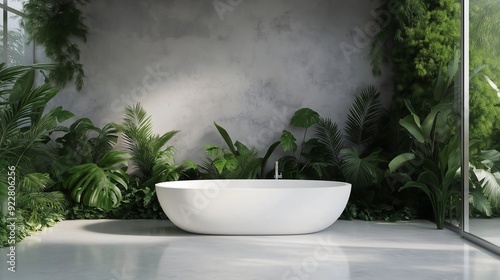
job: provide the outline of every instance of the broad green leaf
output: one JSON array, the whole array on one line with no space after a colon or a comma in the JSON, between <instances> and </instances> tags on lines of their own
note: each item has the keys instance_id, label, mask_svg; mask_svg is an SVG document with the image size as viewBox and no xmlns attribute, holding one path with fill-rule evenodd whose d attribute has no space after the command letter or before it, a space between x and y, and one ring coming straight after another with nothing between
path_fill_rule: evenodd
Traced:
<instances>
[{"instance_id":1,"label":"broad green leaf","mask_svg":"<svg viewBox=\"0 0 500 280\"><path fill-rule=\"evenodd\" d=\"M34 82L34 79L35 75L34 70L30 70L25 73L20 77L16 80L12 89L12 92L9 97L9 101L17 101L21 99L25 95L32 90Z\"/></svg>"},{"instance_id":2,"label":"broad green leaf","mask_svg":"<svg viewBox=\"0 0 500 280\"><path fill-rule=\"evenodd\" d=\"M482 213L489 217L492 215L492 206L481 190L474 190L469 192L469 203L475 208Z\"/></svg>"},{"instance_id":3,"label":"broad green leaf","mask_svg":"<svg viewBox=\"0 0 500 280\"><path fill-rule=\"evenodd\" d=\"M205 144L203 146L205 150L206 155L210 157L217 157L219 154L221 150L222 149L217 146Z\"/></svg>"},{"instance_id":4,"label":"broad green leaf","mask_svg":"<svg viewBox=\"0 0 500 280\"><path fill-rule=\"evenodd\" d=\"M355 148L347 148L340 151L342 161L341 165L341 169L346 181L352 184L354 188L363 188L374 184L378 182L383 174L383 171L377 166L381 162L380 155L380 151L376 151L365 157L361 157L358 150Z\"/></svg>"},{"instance_id":5,"label":"broad green leaf","mask_svg":"<svg viewBox=\"0 0 500 280\"><path fill-rule=\"evenodd\" d=\"M425 142L425 138L421 130L420 123L417 123L415 118L411 115L409 115L404 118L400 120L400 124L411 134L413 138L415 138L418 142L423 143Z\"/></svg>"},{"instance_id":6,"label":"broad green leaf","mask_svg":"<svg viewBox=\"0 0 500 280\"><path fill-rule=\"evenodd\" d=\"M391 161L388 165L390 172L394 172L395 171L405 163L411 160L415 159L415 154L411 153L404 153L397 156L393 159Z\"/></svg>"},{"instance_id":7,"label":"broad green leaf","mask_svg":"<svg viewBox=\"0 0 500 280\"><path fill-rule=\"evenodd\" d=\"M424 184L419 182L413 181L409 181L398 190L401 191L408 188L416 188L421 190L430 198L432 198L432 196L431 192L428 187Z\"/></svg>"},{"instance_id":8,"label":"broad green leaf","mask_svg":"<svg viewBox=\"0 0 500 280\"><path fill-rule=\"evenodd\" d=\"M228 154L213 160L213 164L221 175L226 168L229 171L233 171L238 165L238 161L234 155L232 154Z\"/></svg>"},{"instance_id":9,"label":"broad green leaf","mask_svg":"<svg viewBox=\"0 0 500 280\"><path fill-rule=\"evenodd\" d=\"M214 124L222 137L233 154L238 155L238 153L234 146L232 141L227 131L216 123L214 121Z\"/></svg>"},{"instance_id":10,"label":"broad green leaf","mask_svg":"<svg viewBox=\"0 0 500 280\"><path fill-rule=\"evenodd\" d=\"M307 108L302 108L298 110L297 110L292 117L291 120L290 124L297 127L308 128L314 125L320 121L320 117L319 114L311 109Z\"/></svg>"},{"instance_id":11,"label":"broad green leaf","mask_svg":"<svg viewBox=\"0 0 500 280\"><path fill-rule=\"evenodd\" d=\"M441 189L442 185L438 175L433 172L429 170L426 170L420 174L417 180L419 182L427 186L430 190Z\"/></svg>"},{"instance_id":12,"label":"broad green leaf","mask_svg":"<svg viewBox=\"0 0 500 280\"><path fill-rule=\"evenodd\" d=\"M280 143L281 142L277 141L272 144L271 145L266 152L265 156L262 158L261 167L261 176L263 177L265 176L264 172L265 172L266 165L269 158L276 148Z\"/></svg>"},{"instance_id":13,"label":"broad green leaf","mask_svg":"<svg viewBox=\"0 0 500 280\"><path fill-rule=\"evenodd\" d=\"M192 169L197 170L198 168L197 164L192 161L188 160L184 160L183 162L188 168Z\"/></svg>"},{"instance_id":14,"label":"broad green leaf","mask_svg":"<svg viewBox=\"0 0 500 280\"><path fill-rule=\"evenodd\" d=\"M288 130L283 130L280 140L280 143L282 147L284 152L295 152L297 149L297 144L295 143L296 139L291 132L287 131Z\"/></svg>"},{"instance_id":15,"label":"broad green leaf","mask_svg":"<svg viewBox=\"0 0 500 280\"><path fill-rule=\"evenodd\" d=\"M250 150L249 148L242 143L238 141L236 141L234 145L236 147L239 154L245 154L249 152Z\"/></svg>"}]
</instances>

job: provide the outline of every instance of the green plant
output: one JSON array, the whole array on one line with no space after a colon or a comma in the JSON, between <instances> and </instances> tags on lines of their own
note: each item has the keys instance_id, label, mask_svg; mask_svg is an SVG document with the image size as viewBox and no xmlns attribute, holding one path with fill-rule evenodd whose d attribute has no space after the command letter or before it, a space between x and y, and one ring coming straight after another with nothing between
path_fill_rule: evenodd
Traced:
<instances>
[{"instance_id":1,"label":"green plant","mask_svg":"<svg viewBox=\"0 0 500 280\"><path fill-rule=\"evenodd\" d=\"M70 168L66 171L64 176L63 187L68 190L71 198L76 202L87 206L103 208L104 210L108 210L119 205L122 199L120 186L126 189L128 185L128 176L125 171L125 168L128 164L128 160L130 157L127 153L120 151L109 151L96 163L86 163L74 166Z\"/></svg>"},{"instance_id":2,"label":"green plant","mask_svg":"<svg viewBox=\"0 0 500 280\"><path fill-rule=\"evenodd\" d=\"M345 137L341 132L336 124L329 119L321 119L316 126L316 133L318 137L318 141L324 151L326 161L331 168L336 171L337 176L353 185L353 192L361 193L366 192L367 187L379 184L383 176L382 170L379 166L383 161L381 155L381 150L377 147L372 147L375 137L379 131L378 124L382 115L382 111L379 92L373 85L362 89L355 99L349 111L348 118L345 129ZM347 143L350 143L350 147L346 147Z\"/></svg>"},{"instance_id":3,"label":"green plant","mask_svg":"<svg viewBox=\"0 0 500 280\"><path fill-rule=\"evenodd\" d=\"M179 132L177 131L170 131L160 135L153 133L153 125L150 117L140 104L135 105L126 107L123 123L118 127L123 136L125 149L131 155L132 167L130 187L124 195L124 199L121 211L124 216L131 217L137 217L136 213L143 213L138 216L144 218L164 217L156 195L155 184L161 182L179 180L185 169L184 165L175 165L174 147L167 145L168 141Z\"/></svg>"},{"instance_id":4,"label":"green plant","mask_svg":"<svg viewBox=\"0 0 500 280\"><path fill-rule=\"evenodd\" d=\"M259 157L256 149L248 147L239 141L233 142L227 131L216 123L213 123L227 145L227 148L211 145L204 145L205 151L209 159L199 166L202 172L202 177L207 178L249 179L264 178L267 161L279 143L277 142L273 143L268 149L264 157Z\"/></svg>"},{"instance_id":5,"label":"green plant","mask_svg":"<svg viewBox=\"0 0 500 280\"><path fill-rule=\"evenodd\" d=\"M79 39L85 42L88 30L88 27L84 24L85 19L79 7L90 1L88 0L71 0L67 1L47 0L43 1L37 0L27 0L23 6L23 15L22 24L30 40L43 46L46 54L53 61L57 63L57 67L51 70L48 76L56 85L62 87L74 79L77 90L81 90L83 86L85 77L83 67L80 61L80 51L76 43L71 41L75 39Z\"/></svg>"},{"instance_id":6,"label":"green plant","mask_svg":"<svg viewBox=\"0 0 500 280\"><path fill-rule=\"evenodd\" d=\"M382 220L390 222L403 221L413 220L416 216L416 211L413 209L404 205L402 201L393 201L393 203L385 203L383 202L370 205L366 205L349 201L344 211L340 217L340 219L351 220L358 219L367 221Z\"/></svg>"},{"instance_id":7,"label":"green plant","mask_svg":"<svg viewBox=\"0 0 500 280\"><path fill-rule=\"evenodd\" d=\"M283 130L279 142L284 152L292 153L291 155L287 155L279 159L279 168L284 178L299 178L322 177L323 175L322 171L323 163L318 156L315 149L317 143L317 139L313 138L306 141L306 139L308 128L310 128L317 124L321 119L318 113L309 108L301 108L295 112L291 119L290 124L295 127L303 128L304 132L300 146L296 143L297 140L293 134L287 130ZM303 157L306 161L302 162Z\"/></svg>"},{"instance_id":8,"label":"green plant","mask_svg":"<svg viewBox=\"0 0 500 280\"><path fill-rule=\"evenodd\" d=\"M123 135L125 148L131 155L134 165L132 169L133 171L132 175L141 179L141 182L148 187L153 187L154 183L150 179L154 177L154 166L163 163L170 163L173 158L173 146L166 147L169 140L179 132L177 131L170 131L160 135L153 133L153 127L151 118L139 103L135 105L126 107L123 123L119 128ZM179 174L173 175L172 179L177 179Z\"/></svg>"},{"instance_id":9,"label":"green plant","mask_svg":"<svg viewBox=\"0 0 500 280\"><path fill-rule=\"evenodd\" d=\"M6 50L7 60L8 65L21 65L25 56L25 48L24 35L22 30L18 29L14 30L8 30L7 35L8 36L7 45L4 49L4 39L4 35L2 31L0 34L0 57L5 57L4 51ZM0 25L0 29L4 29L2 25Z\"/></svg>"},{"instance_id":10,"label":"green plant","mask_svg":"<svg viewBox=\"0 0 500 280\"><path fill-rule=\"evenodd\" d=\"M53 178L59 182L55 186L60 188L60 184L64 181L65 172L70 168L77 165L89 163L98 163L106 154L112 150L118 139L118 131L114 123L108 123L102 129L94 126L91 120L87 118L82 118L73 122L68 128L66 127L59 128L58 133L65 133L48 143L51 152L55 155L50 165L50 173Z\"/></svg>"},{"instance_id":11,"label":"green plant","mask_svg":"<svg viewBox=\"0 0 500 280\"><path fill-rule=\"evenodd\" d=\"M479 141L471 142L470 153L470 176L469 181L470 190L469 201L472 206L471 208L484 215L489 217L493 215L494 209L500 208L500 153L496 150L482 150L478 148Z\"/></svg>"},{"instance_id":12,"label":"green plant","mask_svg":"<svg viewBox=\"0 0 500 280\"><path fill-rule=\"evenodd\" d=\"M390 17L373 39L371 46L372 70L373 74L380 74L382 62L389 59L393 62L395 77L396 99L403 98L410 98L413 104L419 111L431 107L433 103L432 91L434 79L439 73L441 66L452 59L460 36L460 3L454 0L414 0L392 1L388 0L377 10L382 13L389 13Z\"/></svg>"},{"instance_id":13,"label":"green plant","mask_svg":"<svg viewBox=\"0 0 500 280\"><path fill-rule=\"evenodd\" d=\"M479 75L470 80L470 85L469 94L470 100L469 104L470 134L470 139L481 139L480 149L500 149L500 105L500 100L497 95L497 91L492 88L489 84L487 78L498 84L500 81L500 58L499 54L500 42L500 37L498 31L498 25L500 22L500 2L492 0L477 0L470 3L470 12L469 19L470 25L469 63L470 69L484 65L484 68Z\"/></svg>"},{"instance_id":14,"label":"green plant","mask_svg":"<svg viewBox=\"0 0 500 280\"><path fill-rule=\"evenodd\" d=\"M62 193L56 191L48 192L49 188L53 183L49 175L42 171L53 156L46 148L50 133L58 129L58 124L71 117L71 113L59 107L46 109L47 103L59 92L49 84L34 86L35 69L50 68L52 65L18 66L6 68L4 63L0 65L0 153L0 185L4 191L8 183L7 168L13 173L10 177L15 178L15 187L16 213L9 212L8 216L16 216L19 233L16 237L18 241L31 232L42 228L64 217L66 201ZM7 192L3 191L0 195L0 200L5 200Z\"/></svg>"},{"instance_id":15,"label":"green plant","mask_svg":"<svg viewBox=\"0 0 500 280\"><path fill-rule=\"evenodd\" d=\"M446 71L441 71L436 80L433 91L433 97L436 103L422 121L409 100L405 100L405 104L410 114L400 120L400 125L411 135L413 142L410 152L403 153L395 157L389 164L389 172L394 172L405 165L413 172L402 172L398 175L405 183L399 190L401 191L408 188L416 188L424 192L431 203L437 228L442 230L447 207L454 193L458 193L457 186L460 177L458 171L460 167L458 148L458 139L455 133L456 120L453 110L453 82L458 70L458 54L449 64Z\"/></svg>"}]
</instances>

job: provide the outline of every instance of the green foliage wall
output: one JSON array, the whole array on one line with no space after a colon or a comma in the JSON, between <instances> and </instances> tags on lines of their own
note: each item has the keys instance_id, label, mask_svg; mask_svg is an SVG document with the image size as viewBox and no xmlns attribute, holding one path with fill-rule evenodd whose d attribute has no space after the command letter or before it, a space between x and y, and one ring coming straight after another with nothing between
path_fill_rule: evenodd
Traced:
<instances>
[{"instance_id":1,"label":"green foliage wall","mask_svg":"<svg viewBox=\"0 0 500 280\"><path fill-rule=\"evenodd\" d=\"M372 65L374 73L380 73L380 65L388 56L394 65L394 79L397 96L410 98L416 107L430 107L428 103L432 101L432 84L441 66L446 64L453 59L454 52L460 37L460 3L454 0L414 0L388 1L379 9L383 11L391 11L391 20L377 35L372 45Z\"/></svg>"},{"instance_id":2,"label":"green foliage wall","mask_svg":"<svg viewBox=\"0 0 500 280\"><path fill-rule=\"evenodd\" d=\"M484 69L470 81L470 135L471 139L477 139L481 140L481 148L486 149L500 149L500 99L497 95L496 91L488 84L485 75L489 77L495 84L500 85L500 32L497 30L500 25L500 2L495 0L475 0L470 2L470 59L469 63L471 69L484 65Z\"/></svg>"}]
</instances>

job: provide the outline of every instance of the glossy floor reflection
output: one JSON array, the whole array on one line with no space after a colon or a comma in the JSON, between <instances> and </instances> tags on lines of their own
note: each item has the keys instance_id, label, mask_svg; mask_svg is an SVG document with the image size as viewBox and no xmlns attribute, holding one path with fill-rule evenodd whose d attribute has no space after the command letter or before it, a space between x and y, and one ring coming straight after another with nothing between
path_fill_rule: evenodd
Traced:
<instances>
[{"instance_id":1,"label":"glossy floor reflection","mask_svg":"<svg viewBox=\"0 0 500 280\"><path fill-rule=\"evenodd\" d=\"M26 239L16 246L16 273L7 271L7 248L0 249L1 259L0 279L95 279L112 280L167 279L171 280L224 279L288 279L292 280L315 279L420 279L500 279L500 258L470 244L455 233L448 230L437 231L432 223L424 221L416 221L408 223L395 223L348 221L338 221L326 230L316 234L285 236L214 236L189 234L178 229L168 221L137 220L133 221L100 220L96 221L65 221L48 230Z\"/></svg>"}]
</instances>

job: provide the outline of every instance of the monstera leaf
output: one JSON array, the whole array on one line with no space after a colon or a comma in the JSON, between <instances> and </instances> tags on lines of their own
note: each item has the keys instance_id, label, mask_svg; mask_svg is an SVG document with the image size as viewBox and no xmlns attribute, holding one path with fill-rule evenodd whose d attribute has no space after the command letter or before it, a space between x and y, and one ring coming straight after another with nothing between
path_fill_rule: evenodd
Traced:
<instances>
[{"instance_id":1,"label":"monstera leaf","mask_svg":"<svg viewBox=\"0 0 500 280\"><path fill-rule=\"evenodd\" d=\"M320 121L320 117L318 113L311 109L307 108L302 108L298 110L297 110L292 117L291 120L290 124L294 126L304 128L308 128L316 124Z\"/></svg>"}]
</instances>

